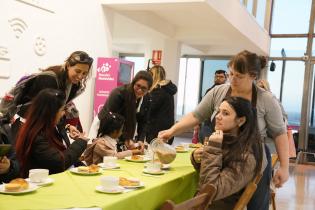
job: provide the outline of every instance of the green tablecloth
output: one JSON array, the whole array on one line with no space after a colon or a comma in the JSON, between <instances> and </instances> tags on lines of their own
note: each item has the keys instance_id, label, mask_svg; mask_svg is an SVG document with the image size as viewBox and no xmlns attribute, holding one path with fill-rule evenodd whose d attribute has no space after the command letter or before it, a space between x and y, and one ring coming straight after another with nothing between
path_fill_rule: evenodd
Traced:
<instances>
[{"instance_id":1,"label":"green tablecloth","mask_svg":"<svg viewBox=\"0 0 315 210\"><path fill-rule=\"evenodd\" d=\"M0 210L41 209L49 209L79 207L99 207L110 210L142 210L159 209L165 200L170 199L176 202L182 201L192 197L195 192L198 178L197 174L190 163L189 157L190 153L178 153L175 161L171 165L171 169L163 175L157 176L145 176L142 172L144 165L143 163L128 162L124 160L117 161L121 166L119 170L104 170L103 175L107 175L129 177L135 177L144 182L145 187L133 191L120 194L106 194L95 191L95 187L100 184L100 175L88 176L75 175L68 171L58 174L49 176L54 179L54 184L40 188L36 191L27 194L11 195L0 194Z\"/></svg>"}]
</instances>

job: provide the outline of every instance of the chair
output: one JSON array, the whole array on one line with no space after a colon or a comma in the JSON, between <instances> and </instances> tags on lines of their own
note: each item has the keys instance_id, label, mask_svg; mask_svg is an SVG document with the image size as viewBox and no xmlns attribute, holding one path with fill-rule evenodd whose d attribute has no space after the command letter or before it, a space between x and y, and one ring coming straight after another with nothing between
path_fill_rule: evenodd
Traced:
<instances>
[{"instance_id":1,"label":"chair","mask_svg":"<svg viewBox=\"0 0 315 210\"><path fill-rule=\"evenodd\" d=\"M271 195L271 199L272 209L275 210L276 210L275 195L275 189L273 185L271 185L271 190L270 188L271 192L270 191ZM272 169L274 169L276 164L278 160L278 156L277 154L273 154L271 155L272 161L271 159Z\"/></svg>"},{"instance_id":2,"label":"chair","mask_svg":"<svg viewBox=\"0 0 315 210\"><path fill-rule=\"evenodd\" d=\"M203 210L206 208L207 204L213 200L216 190L216 188L211 184L203 188L199 195L192 198L181 203L177 204L170 200L168 200L163 204L161 209L159 210L184 210L182 209L189 210Z\"/></svg>"},{"instance_id":3,"label":"chair","mask_svg":"<svg viewBox=\"0 0 315 210\"><path fill-rule=\"evenodd\" d=\"M250 200L255 191L256 191L257 187L258 184L262 176L262 174L258 174L246 187L244 191L236 204L233 209L234 210L241 210L245 209L245 208Z\"/></svg>"},{"instance_id":4,"label":"chair","mask_svg":"<svg viewBox=\"0 0 315 210\"><path fill-rule=\"evenodd\" d=\"M257 186L262 176L262 174L258 174L253 181L250 182L246 187L240 198L236 204L233 210L241 210L245 209L245 208L253 195L257 188ZM271 157L271 162L272 168L274 168L278 160L278 155L276 154L272 154ZM271 189L271 201L273 209L274 210L276 210L275 199L275 193L273 189Z\"/></svg>"}]
</instances>

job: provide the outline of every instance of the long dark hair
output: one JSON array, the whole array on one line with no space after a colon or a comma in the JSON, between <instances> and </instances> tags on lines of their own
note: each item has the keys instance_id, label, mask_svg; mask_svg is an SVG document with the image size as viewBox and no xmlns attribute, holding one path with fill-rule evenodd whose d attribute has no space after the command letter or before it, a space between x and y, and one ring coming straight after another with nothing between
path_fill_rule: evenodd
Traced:
<instances>
[{"instance_id":1,"label":"long dark hair","mask_svg":"<svg viewBox=\"0 0 315 210\"><path fill-rule=\"evenodd\" d=\"M44 71L52 71L56 73L58 81L59 81L59 89L64 91L67 87L67 83L66 82L68 78L68 66L74 66L77 64L87 64L89 67L89 71L88 76L81 81L77 84L73 84L79 92L83 92L85 89L87 80L91 74L91 69L93 62L93 58L90 57L86 52L82 51L75 51L66 59L64 65L59 65L51 66L43 70Z\"/></svg>"},{"instance_id":2,"label":"long dark hair","mask_svg":"<svg viewBox=\"0 0 315 210\"><path fill-rule=\"evenodd\" d=\"M29 166L29 162L30 154L32 147L34 141L38 135L44 135L48 140L52 147L56 148L60 151L60 155L63 157L62 151L66 149L64 145L57 139L55 131L56 122L56 116L58 112L65 102L65 94L61 91L53 89L48 88L39 92L39 93L32 101L32 103L28 110L26 117L26 122L22 126L17 135L16 146L16 155L18 160L21 165L21 174L23 177L27 176Z\"/></svg>"},{"instance_id":3,"label":"long dark hair","mask_svg":"<svg viewBox=\"0 0 315 210\"><path fill-rule=\"evenodd\" d=\"M115 131L116 131L122 128L125 122L124 117L117 113L107 112L104 117L100 120L100 125L98 131L97 137L101 137L105 135L109 135Z\"/></svg>"},{"instance_id":4,"label":"long dark hair","mask_svg":"<svg viewBox=\"0 0 315 210\"><path fill-rule=\"evenodd\" d=\"M267 58L264 56L259 56L255 53L250 52L246 50L240 52L231 59L228 64L228 67L231 67L236 71L242 74L248 73L252 76L257 77L259 77L261 70L262 69L266 67L267 62Z\"/></svg>"},{"instance_id":5,"label":"long dark hair","mask_svg":"<svg viewBox=\"0 0 315 210\"><path fill-rule=\"evenodd\" d=\"M235 168L235 164L237 163L246 161L247 157L246 154L252 151L257 162L255 170L255 175L260 171L262 162L262 144L260 134L258 128L256 109L254 108L249 100L239 97L227 97L222 101L226 101L235 111L238 118L245 117L246 119L245 123L241 126L239 132L237 136L228 135L224 135L223 146L224 151L228 151L224 156L223 161L223 165L229 165ZM243 170L243 168L240 169Z\"/></svg>"},{"instance_id":6,"label":"long dark hair","mask_svg":"<svg viewBox=\"0 0 315 210\"><path fill-rule=\"evenodd\" d=\"M152 77L150 73L146 71L139 71L135 76L130 84L127 85L127 91L124 97L125 98L125 102L124 107L125 105L126 114L124 130L124 138L132 138L134 134L135 130L136 111L137 105L136 97L134 91L134 86L136 82L140 80L144 80L147 81L149 90L151 88L153 81Z\"/></svg>"}]
</instances>

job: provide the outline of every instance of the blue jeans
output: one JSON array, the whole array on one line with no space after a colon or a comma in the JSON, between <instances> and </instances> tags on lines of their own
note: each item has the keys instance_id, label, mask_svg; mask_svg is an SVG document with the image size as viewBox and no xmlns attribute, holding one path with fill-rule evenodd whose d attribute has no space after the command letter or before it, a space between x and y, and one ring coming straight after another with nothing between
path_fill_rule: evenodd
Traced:
<instances>
[{"instance_id":1,"label":"blue jeans","mask_svg":"<svg viewBox=\"0 0 315 210\"><path fill-rule=\"evenodd\" d=\"M258 184L257 188L255 192L247 206L247 210L267 210L269 209L270 191L270 186L272 170L271 165L271 155L269 149L267 145L265 145L265 150L268 162L268 163L263 173L263 175L261 179Z\"/></svg>"}]
</instances>

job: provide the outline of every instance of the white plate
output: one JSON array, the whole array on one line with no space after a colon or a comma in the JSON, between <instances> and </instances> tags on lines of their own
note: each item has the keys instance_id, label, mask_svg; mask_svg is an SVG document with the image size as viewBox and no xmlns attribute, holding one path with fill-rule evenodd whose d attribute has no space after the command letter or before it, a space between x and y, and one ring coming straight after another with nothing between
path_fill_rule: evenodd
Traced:
<instances>
[{"instance_id":1,"label":"white plate","mask_svg":"<svg viewBox=\"0 0 315 210\"><path fill-rule=\"evenodd\" d=\"M5 194L22 194L32 192L37 190L38 188L38 186L33 184L29 183L29 185L28 189L16 192L11 192L5 191L5 184L1 184L0 187L0 193Z\"/></svg>"},{"instance_id":2,"label":"white plate","mask_svg":"<svg viewBox=\"0 0 315 210\"><path fill-rule=\"evenodd\" d=\"M120 186L118 186L112 189L104 189L103 186L96 186L96 191L104 193L108 193L113 194L121 193L123 192L125 188Z\"/></svg>"},{"instance_id":3,"label":"white plate","mask_svg":"<svg viewBox=\"0 0 315 210\"><path fill-rule=\"evenodd\" d=\"M143 169L143 173L154 175L161 175L165 173L165 172L161 170L156 172L148 171L147 169Z\"/></svg>"},{"instance_id":4,"label":"white plate","mask_svg":"<svg viewBox=\"0 0 315 210\"><path fill-rule=\"evenodd\" d=\"M103 173L102 172L99 168L99 171L97 172L84 172L78 171L78 168L72 168L68 169L71 170L69 171L75 174L84 175L95 175Z\"/></svg>"},{"instance_id":5,"label":"white plate","mask_svg":"<svg viewBox=\"0 0 315 210\"><path fill-rule=\"evenodd\" d=\"M120 184L120 186L125 188L128 189L132 189L144 187L144 182L140 182L139 185L135 186L121 186Z\"/></svg>"},{"instance_id":6,"label":"white plate","mask_svg":"<svg viewBox=\"0 0 315 210\"><path fill-rule=\"evenodd\" d=\"M141 163L146 162L151 160L151 159L145 156L140 156L144 159L138 160L134 160L130 158L133 156L127 156L129 157L125 157L125 160L133 162L140 162Z\"/></svg>"},{"instance_id":7,"label":"white plate","mask_svg":"<svg viewBox=\"0 0 315 210\"><path fill-rule=\"evenodd\" d=\"M162 164L161 170L162 168L162 170L166 170L170 169L171 165L170 167L170 164ZM149 165L147 164L151 164L148 162L144 164L144 167L147 167Z\"/></svg>"},{"instance_id":8,"label":"white plate","mask_svg":"<svg viewBox=\"0 0 315 210\"><path fill-rule=\"evenodd\" d=\"M104 164L104 163L100 163L97 165L104 169L117 169L121 167L119 166L121 165L117 164L114 166L110 166Z\"/></svg>"},{"instance_id":9,"label":"white plate","mask_svg":"<svg viewBox=\"0 0 315 210\"><path fill-rule=\"evenodd\" d=\"M30 178L25 179L26 181L32 184L39 186L45 186L53 183L54 181L55 180L49 177L43 182L32 182L31 183Z\"/></svg>"},{"instance_id":10,"label":"white plate","mask_svg":"<svg viewBox=\"0 0 315 210\"><path fill-rule=\"evenodd\" d=\"M181 150L183 149L179 150L175 149L177 153L185 153L189 151L189 149L187 149Z\"/></svg>"}]
</instances>

